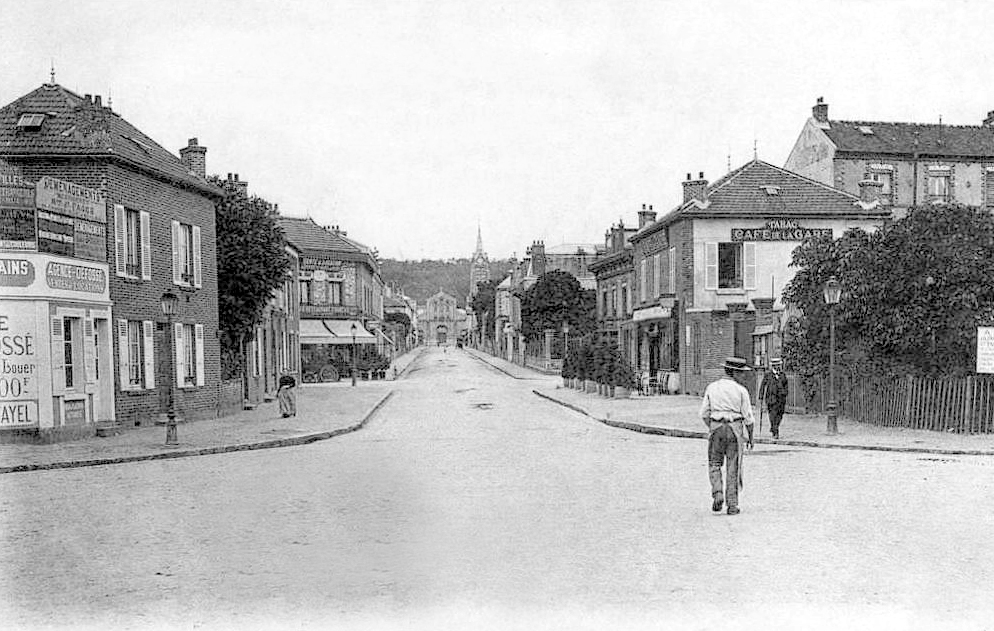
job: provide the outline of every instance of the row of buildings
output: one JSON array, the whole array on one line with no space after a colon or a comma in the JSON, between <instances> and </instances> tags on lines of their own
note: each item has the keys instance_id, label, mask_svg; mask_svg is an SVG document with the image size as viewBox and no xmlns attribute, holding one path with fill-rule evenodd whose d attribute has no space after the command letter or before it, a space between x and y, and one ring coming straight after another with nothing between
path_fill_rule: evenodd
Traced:
<instances>
[{"instance_id":1,"label":"row of buildings","mask_svg":"<svg viewBox=\"0 0 994 631\"><path fill-rule=\"evenodd\" d=\"M782 332L793 313L780 296L796 270L790 267L791 253L802 241L818 234L837 237L850 228L874 229L890 218L901 218L911 206L954 202L994 209L994 111L977 126L837 120L829 118L828 105L819 97L783 168L755 159L710 183L701 172L682 181L682 202L662 214L644 204L631 227L621 222L608 228L602 244L565 248L569 262L551 261L541 241L534 242L525 259L501 282L497 303L497 351L509 358L521 357L520 320L514 295L545 270L571 268L584 287L596 289L599 334L615 339L640 376L661 379L685 392L698 393L719 374L723 357L737 354L759 368L781 352Z\"/></svg>"},{"instance_id":2,"label":"row of buildings","mask_svg":"<svg viewBox=\"0 0 994 631\"><path fill-rule=\"evenodd\" d=\"M124 119L98 96L81 96L56 83L52 81L0 108L0 440L55 440L92 435L100 422L128 426L161 422L171 395L182 420L207 418L271 397L281 371L304 372L302 351L315 346L351 351L358 344L386 355L414 341L408 327L391 328L386 315L399 312L416 324L417 312L413 301L390 291L382 281L375 252L337 229L319 226L314 221L277 215L292 265L284 285L276 290L252 338L245 343L245 373L232 380L222 373L219 318L216 208L228 187L247 192L247 182L231 175L217 185L206 177L206 150L195 137L175 155Z\"/></svg>"}]
</instances>

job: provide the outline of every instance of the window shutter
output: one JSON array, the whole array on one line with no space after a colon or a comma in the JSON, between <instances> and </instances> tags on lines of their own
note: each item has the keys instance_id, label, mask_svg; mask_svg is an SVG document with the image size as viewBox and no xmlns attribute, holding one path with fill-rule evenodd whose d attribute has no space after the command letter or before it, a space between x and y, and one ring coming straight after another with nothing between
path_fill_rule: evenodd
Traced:
<instances>
[{"instance_id":1,"label":"window shutter","mask_svg":"<svg viewBox=\"0 0 994 631\"><path fill-rule=\"evenodd\" d=\"M705 290L713 290L717 289L718 281L718 243L710 242L712 243L705 243Z\"/></svg>"},{"instance_id":2,"label":"window shutter","mask_svg":"<svg viewBox=\"0 0 994 631\"><path fill-rule=\"evenodd\" d=\"M51 349L52 379L53 395L60 395L64 393L65 389L64 354L64 342L63 319L60 317L51 317Z\"/></svg>"},{"instance_id":3,"label":"window shutter","mask_svg":"<svg viewBox=\"0 0 994 631\"><path fill-rule=\"evenodd\" d=\"M128 323L126 319L119 319L118 322L119 377L121 390L126 390L130 388L130 363L128 337Z\"/></svg>"},{"instance_id":4,"label":"window shutter","mask_svg":"<svg viewBox=\"0 0 994 631\"><path fill-rule=\"evenodd\" d=\"M668 253L668 293L676 293L676 285L675 281L676 275L676 247L670 247Z\"/></svg>"},{"instance_id":5,"label":"window shutter","mask_svg":"<svg viewBox=\"0 0 994 631\"><path fill-rule=\"evenodd\" d=\"M186 384L184 382L185 372L185 357L183 335L183 327L182 323L174 323L174 339L175 381L176 387L182 387Z\"/></svg>"},{"instance_id":6,"label":"window shutter","mask_svg":"<svg viewBox=\"0 0 994 631\"><path fill-rule=\"evenodd\" d=\"M96 383L96 349L94 337L93 319L90 317L83 318L83 341L84 357L85 383Z\"/></svg>"},{"instance_id":7,"label":"window shutter","mask_svg":"<svg viewBox=\"0 0 994 631\"><path fill-rule=\"evenodd\" d=\"M172 271L173 283L177 285L181 284L181 270L179 246L180 230L180 225L178 221L173 220L171 223L172 247Z\"/></svg>"},{"instance_id":8,"label":"window shutter","mask_svg":"<svg viewBox=\"0 0 994 631\"><path fill-rule=\"evenodd\" d=\"M193 255L193 264L194 286L198 288L202 287L202 266L201 243L201 230L199 226L192 226Z\"/></svg>"},{"instance_id":9,"label":"window shutter","mask_svg":"<svg viewBox=\"0 0 994 631\"><path fill-rule=\"evenodd\" d=\"M150 216L148 212L142 211L140 214L140 229L141 251L141 275L143 280L150 280L152 271L150 247Z\"/></svg>"},{"instance_id":10,"label":"window shutter","mask_svg":"<svg viewBox=\"0 0 994 631\"><path fill-rule=\"evenodd\" d=\"M195 324L195 350L196 372L196 386L202 386L205 384L204 353L204 324Z\"/></svg>"},{"instance_id":11,"label":"window shutter","mask_svg":"<svg viewBox=\"0 0 994 631\"><path fill-rule=\"evenodd\" d=\"M662 272L661 265L661 253L657 253L653 256L654 278L654 297L658 297L661 293Z\"/></svg>"},{"instance_id":12,"label":"window shutter","mask_svg":"<svg viewBox=\"0 0 994 631\"><path fill-rule=\"evenodd\" d=\"M144 380L146 389L154 389L156 385L155 378L154 348L153 325L153 321L143 321L143 349L144 371Z\"/></svg>"},{"instance_id":13,"label":"window shutter","mask_svg":"<svg viewBox=\"0 0 994 631\"><path fill-rule=\"evenodd\" d=\"M748 290L752 290L756 289L757 276L756 265L756 242L743 242L744 271L744 288Z\"/></svg>"},{"instance_id":14,"label":"window shutter","mask_svg":"<svg viewBox=\"0 0 994 631\"><path fill-rule=\"evenodd\" d=\"M115 272L117 276L126 276L126 240L125 227L126 213L124 207L119 204L114 204L115 240Z\"/></svg>"}]
</instances>

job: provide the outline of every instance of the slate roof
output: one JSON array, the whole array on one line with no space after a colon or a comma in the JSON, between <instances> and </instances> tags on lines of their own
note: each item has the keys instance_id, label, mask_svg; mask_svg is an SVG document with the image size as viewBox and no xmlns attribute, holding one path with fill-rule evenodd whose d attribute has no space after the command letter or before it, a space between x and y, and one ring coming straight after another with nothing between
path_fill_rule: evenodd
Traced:
<instances>
[{"instance_id":1,"label":"slate roof","mask_svg":"<svg viewBox=\"0 0 994 631\"><path fill-rule=\"evenodd\" d=\"M15 156L54 155L104 156L129 162L179 183L193 187L207 193L221 195L219 190L191 172L181 160L106 106L99 105L57 84L45 84L0 109L0 155ZM21 115L27 112L46 115L39 130L20 130L17 125Z\"/></svg>"},{"instance_id":2,"label":"slate roof","mask_svg":"<svg viewBox=\"0 0 994 631\"><path fill-rule=\"evenodd\" d=\"M890 216L890 209L880 205L864 206L856 196L762 161L754 159L709 185L707 191L707 203L701 204L694 200L683 203L653 223L644 227L633 239L637 240L682 217L751 217L760 218L783 217L838 217L842 216L883 219ZM767 187L774 187L775 194L767 193Z\"/></svg>"},{"instance_id":3,"label":"slate roof","mask_svg":"<svg viewBox=\"0 0 994 631\"><path fill-rule=\"evenodd\" d=\"M322 256L330 258L340 258L344 260L356 260L370 262L375 268L373 252L370 248L358 242L346 237L340 232L327 229L319 225L310 218L303 218L280 216L276 219L278 224L283 231L288 242L302 252L314 256Z\"/></svg>"},{"instance_id":4,"label":"slate roof","mask_svg":"<svg viewBox=\"0 0 994 631\"><path fill-rule=\"evenodd\" d=\"M932 156L982 157L994 157L994 127L984 126L952 125L882 122L846 121L828 120L828 128L821 127L839 150L848 152L890 154L912 154L916 152ZM873 133L864 133L863 128Z\"/></svg>"}]
</instances>

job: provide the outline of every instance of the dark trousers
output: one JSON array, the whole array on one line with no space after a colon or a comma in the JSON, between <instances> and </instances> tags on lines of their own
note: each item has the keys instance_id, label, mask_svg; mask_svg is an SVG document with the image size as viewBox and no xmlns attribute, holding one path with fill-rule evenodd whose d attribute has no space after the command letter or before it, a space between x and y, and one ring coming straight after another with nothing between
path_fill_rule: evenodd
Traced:
<instances>
[{"instance_id":1,"label":"dark trousers","mask_svg":"<svg viewBox=\"0 0 994 631\"><path fill-rule=\"evenodd\" d=\"M768 405L768 410L770 418L770 426L771 432L774 436L778 436L780 425L784 412L784 406L780 405Z\"/></svg>"},{"instance_id":2,"label":"dark trousers","mask_svg":"<svg viewBox=\"0 0 994 631\"><path fill-rule=\"evenodd\" d=\"M712 497L717 498L722 497L724 485L724 496L729 507L737 507L738 501L738 475L739 471L738 460L738 442L734 432L727 422L719 425L710 433L708 447L709 475L712 491ZM723 486L722 471L722 465L726 465L726 474Z\"/></svg>"}]
</instances>

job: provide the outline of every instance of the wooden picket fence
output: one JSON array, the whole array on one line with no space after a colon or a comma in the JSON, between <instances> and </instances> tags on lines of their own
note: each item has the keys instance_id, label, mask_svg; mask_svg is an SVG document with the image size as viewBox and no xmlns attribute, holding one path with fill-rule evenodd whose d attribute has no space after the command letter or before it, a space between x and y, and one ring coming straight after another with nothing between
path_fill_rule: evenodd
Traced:
<instances>
[{"instance_id":1,"label":"wooden picket fence","mask_svg":"<svg viewBox=\"0 0 994 631\"><path fill-rule=\"evenodd\" d=\"M853 379L843 376L837 380L837 394L840 414L859 422L873 425L965 433L994 433L994 376L983 375L958 378L909 377L898 379ZM828 398L826 379L817 380L813 401L805 398L800 378L794 375L788 375L791 396L788 402L788 411L822 413Z\"/></svg>"}]
</instances>

